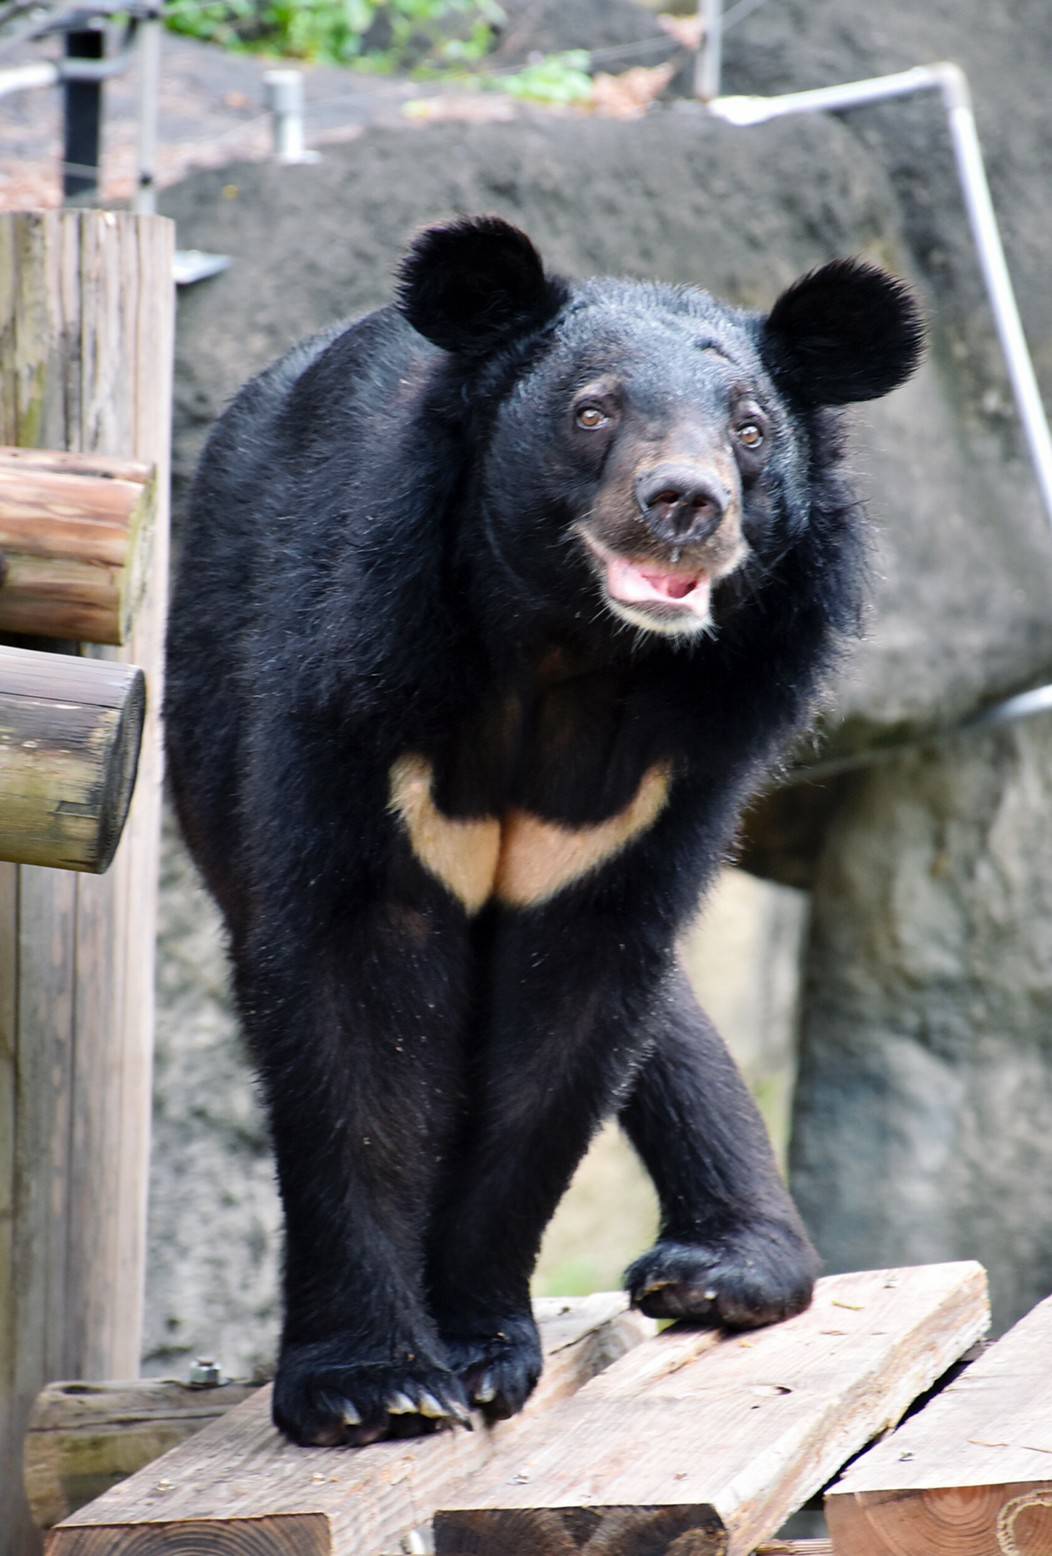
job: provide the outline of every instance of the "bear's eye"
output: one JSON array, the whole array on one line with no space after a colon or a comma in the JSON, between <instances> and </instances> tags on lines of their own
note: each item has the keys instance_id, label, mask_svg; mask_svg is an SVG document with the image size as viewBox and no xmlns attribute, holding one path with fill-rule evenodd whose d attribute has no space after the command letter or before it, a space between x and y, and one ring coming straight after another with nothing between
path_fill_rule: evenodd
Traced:
<instances>
[{"instance_id":1,"label":"bear's eye","mask_svg":"<svg viewBox=\"0 0 1052 1556\"><path fill-rule=\"evenodd\" d=\"M736 435L741 443L748 449L755 449L762 445L765 435L761 426L754 421L748 421L736 428Z\"/></svg>"},{"instance_id":2,"label":"bear's eye","mask_svg":"<svg viewBox=\"0 0 1052 1556\"><path fill-rule=\"evenodd\" d=\"M578 407L575 413L576 424L580 427L588 430L592 430L608 425L609 418L600 406L592 404L586 404Z\"/></svg>"}]
</instances>

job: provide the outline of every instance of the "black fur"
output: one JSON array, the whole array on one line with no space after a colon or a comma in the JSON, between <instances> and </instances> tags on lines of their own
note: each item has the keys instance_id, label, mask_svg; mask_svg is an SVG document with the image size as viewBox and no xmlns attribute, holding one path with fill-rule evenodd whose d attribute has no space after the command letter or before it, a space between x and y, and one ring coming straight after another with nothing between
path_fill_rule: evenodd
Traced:
<instances>
[{"instance_id":1,"label":"black fur","mask_svg":"<svg viewBox=\"0 0 1052 1556\"><path fill-rule=\"evenodd\" d=\"M688 288L609 280L573 284L546 276L528 239L490 217L423 234L404 265L398 304L300 347L244 388L213 432L197 478L171 614L167 716L171 779L183 829L228 925L238 1004L269 1106L287 1224L286 1314L274 1404L276 1421L299 1442L352 1442L433 1429L477 1401L494 1418L519 1410L541 1369L527 1289L543 1230L599 1121L617 1111L660 1191L662 1235L627 1274L632 1297L645 1311L749 1327L806 1306L817 1265L741 1080L678 970L673 943L725 854L742 804L805 720L840 639L856 627L862 572L861 517L841 474L840 431L824 403L880 393L909 374L916 356L916 311L901 286L864 267L833 266L793 288L766 320ZM627 815L649 782L667 785L667 802L594 868L539 900L501 885L467 908L418 855L392 806L399 762L427 761L436 814L468 841L500 822L501 846L528 871L541 854L514 853L515 827L540 817L573 843ZM879 337L858 324L881 300Z\"/></svg>"},{"instance_id":2,"label":"black fur","mask_svg":"<svg viewBox=\"0 0 1052 1556\"><path fill-rule=\"evenodd\" d=\"M766 330L768 359L780 387L811 405L838 405L881 397L899 384L914 369L922 354L924 335L922 319L910 293L900 281L871 265L855 259L837 260L802 277L781 296L770 314Z\"/></svg>"}]
</instances>

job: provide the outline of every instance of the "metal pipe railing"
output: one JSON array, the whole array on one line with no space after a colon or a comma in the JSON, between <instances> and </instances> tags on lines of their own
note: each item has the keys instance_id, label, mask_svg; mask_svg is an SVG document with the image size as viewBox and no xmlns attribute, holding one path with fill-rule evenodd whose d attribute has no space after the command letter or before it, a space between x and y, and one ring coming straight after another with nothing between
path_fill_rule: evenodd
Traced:
<instances>
[{"instance_id":1,"label":"metal pipe railing","mask_svg":"<svg viewBox=\"0 0 1052 1556\"><path fill-rule=\"evenodd\" d=\"M750 127L791 115L847 109L932 90L939 91L947 116L965 208L1038 487L1048 520L1052 524L1052 437L1004 253L975 122L969 86L964 72L953 62L938 62L883 76L826 87L771 96L718 96L720 35L718 26L714 35L703 35L699 51L698 79L714 83L717 89L704 104L709 114L735 127ZM705 0L706 5L718 4L718 0Z\"/></svg>"}]
</instances>

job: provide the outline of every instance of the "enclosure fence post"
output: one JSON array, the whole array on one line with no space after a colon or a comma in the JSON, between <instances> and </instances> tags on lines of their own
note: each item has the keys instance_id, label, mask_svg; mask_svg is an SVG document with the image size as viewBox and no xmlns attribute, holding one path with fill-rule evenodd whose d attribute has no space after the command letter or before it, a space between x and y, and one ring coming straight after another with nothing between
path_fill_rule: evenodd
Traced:
<instances>
[{"instance_id":1,"label":"enclosure fence post","mask_svg":"<svg viewBox=\"0 0 1052 1556\"><path fill-rule=\"evenodd\" d=\"M22 1492L21 1440L31 1401L48 1379L136 1376L140 1362L151 1088L154 952L161 779L159 720L167 548L167 495L173 335L172 223L159 217L69 209L0 216L0 444L103 454L157 465L158 508L141 604L124 648L81 648L87 655L140 665L146 672L147 718L136 790L126 830L108 875L95 876L33 866L0 866L0 1556L30 1556L39 1550Z\"/></svg>"},{"instance_id":2,"label":"enclosure fence post","mask_svg":"<svg viewBox=\"0 0 1052 1556\"><path fill-rule=\"evenodd\" d=\"M305 145L303 75L298 69L273 69L265 72L263 78L264 103L271 115L272 121L274 156L280 161L286 163L313 162L319 160L318 154L307 150Z\"/></svg>"}]
</instances>

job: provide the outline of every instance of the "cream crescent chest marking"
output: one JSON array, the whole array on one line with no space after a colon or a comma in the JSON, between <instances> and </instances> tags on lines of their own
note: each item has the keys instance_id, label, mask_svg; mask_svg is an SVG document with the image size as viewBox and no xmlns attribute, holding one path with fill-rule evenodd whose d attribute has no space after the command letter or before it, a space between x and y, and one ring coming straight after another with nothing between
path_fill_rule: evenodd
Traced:
<instances>
[{"instance_id":1,"label":"cream crescent chest marking","mask_svg":"<svg viewBox=\"0 0 1052 1556\"><path fill-rule=\"evenodd\" d=\"M598 824L577 828L546 820L516 808L501 821L494 818L459 820L442 815L433 801L431 764L421 756L412 754L401 757L391 768L389 810L401 820L417 860L454 895L470 915L492 898L520 908L539 905L572 883L599 869L652 826L667 803L671 775L666 764L655 764L644 775L633 799L620 813Z\"/></svg>"},{"instance_id":2,"label":"cream crescent chest marking","mask_svg":"<svg viewBox=\"0 0 1052 1556\"><path fill-rule=\"evenodd\" d=\"M389 810L402 820L417 860L455 896L470 915L478 911L491 896L498 865L501 841L500 826L496 819L457 820L446 817L436 807L432 796L432 765L422 756L409 754L398 759L391 768Z\"/></svg>"}]
</instances>

